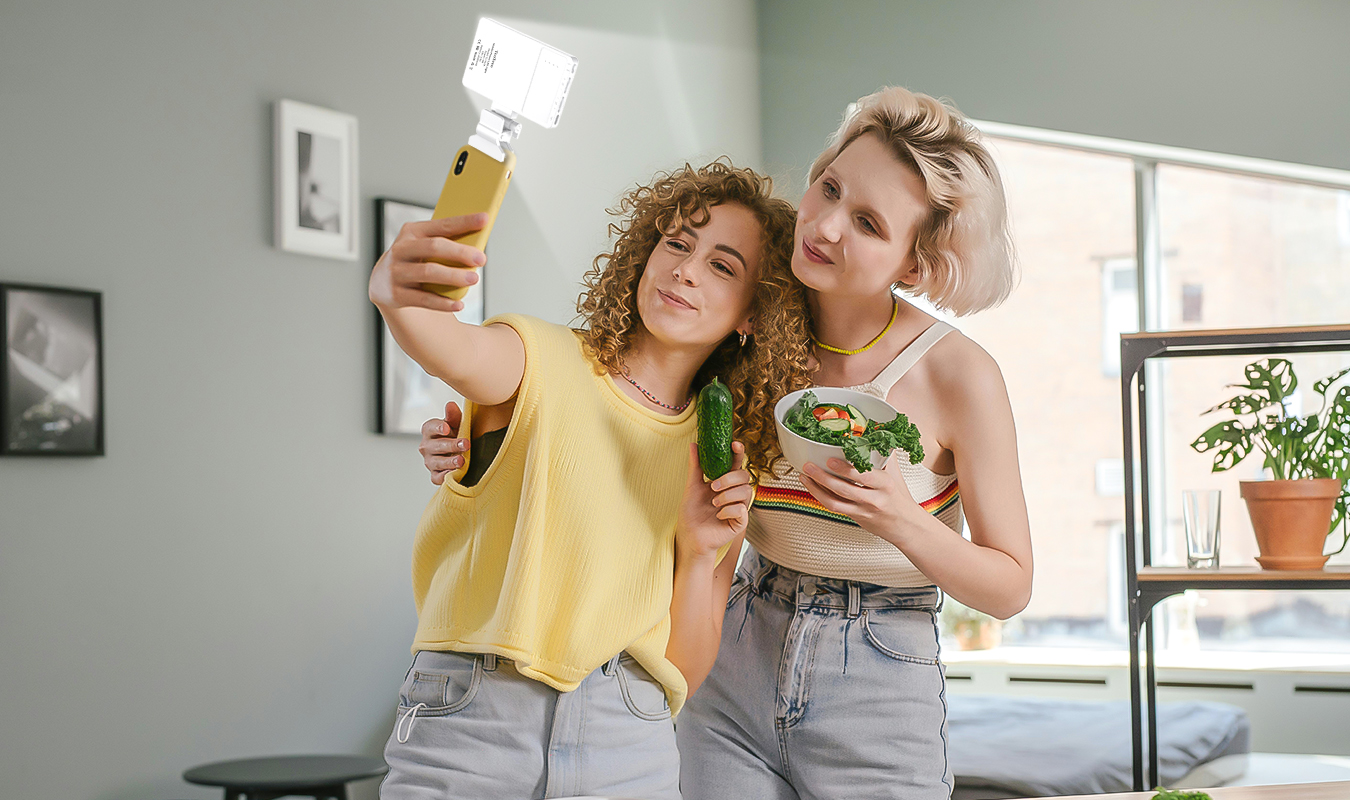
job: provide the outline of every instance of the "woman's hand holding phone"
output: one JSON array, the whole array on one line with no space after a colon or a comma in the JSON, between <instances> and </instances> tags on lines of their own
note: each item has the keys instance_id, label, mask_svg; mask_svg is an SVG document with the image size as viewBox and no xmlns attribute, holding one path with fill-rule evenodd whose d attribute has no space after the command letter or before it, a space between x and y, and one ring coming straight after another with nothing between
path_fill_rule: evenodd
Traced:
<instances>
[{"instance_id":1,"label":"woman's hand holding phone","mask_svg":"<svg viewBox=\"0 0 1350 800\"><path fill-rule=\"evenodd\" d=\"M369 285L369 295L372 302L383 309L419 307L439 311L454 312L464 309L461 301L448 299L427 289L426 285L468 287L478 282L479 275L469 267L482 267L487 259L483 251L453 239L483 228L487 221L487 214L479 213L405 224L389 249L380 258L373 269Z\"/></svg>"}]
</instances>

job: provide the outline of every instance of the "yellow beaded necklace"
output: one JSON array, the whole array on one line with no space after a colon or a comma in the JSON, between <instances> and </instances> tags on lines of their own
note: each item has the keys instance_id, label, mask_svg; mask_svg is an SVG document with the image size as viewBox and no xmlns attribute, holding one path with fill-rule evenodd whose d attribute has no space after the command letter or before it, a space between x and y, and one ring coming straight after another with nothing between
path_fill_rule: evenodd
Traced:
<instances>
[{"instance_id":1,"label":"yellow beaded necklace","mask_svg":"<svg viewBox=\"0 0 1350 800\"><path fill-rule=\"evenodd\" d=\"M824 343L812 336L813 341L816 346L831 352L843 355L852 355L862 353L876 345L886 334L893 324L896 318L898 310L898 301L893 300L893 307L892 314L888 323L878 335L868 343L859 349L848 350L834 347Z\"/></svg>"}]
</instances>

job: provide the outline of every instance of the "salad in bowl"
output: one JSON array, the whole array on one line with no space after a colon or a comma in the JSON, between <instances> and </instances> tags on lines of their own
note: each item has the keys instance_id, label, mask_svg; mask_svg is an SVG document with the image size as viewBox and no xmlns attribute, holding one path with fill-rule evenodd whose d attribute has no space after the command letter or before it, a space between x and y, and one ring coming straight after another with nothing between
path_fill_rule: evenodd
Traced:
<instances>
[{"instance_id":1,"label":"salad in bowl","mask_svg":"<svg viewBox=\"0 0 1350 800\"><path fill-rule=\"evenodd\" d=\"M790 393L779 400L775 407L775 419L781 448L786 459L799 472L808 461L828 471L827 461L832 457L846 460L860 473L881 467L893 450L904 450L911 465L921 462L924 455L918 428L887 402L875 396L854 390L834 387L817 387Z\"/></svg>"}]
</instances>

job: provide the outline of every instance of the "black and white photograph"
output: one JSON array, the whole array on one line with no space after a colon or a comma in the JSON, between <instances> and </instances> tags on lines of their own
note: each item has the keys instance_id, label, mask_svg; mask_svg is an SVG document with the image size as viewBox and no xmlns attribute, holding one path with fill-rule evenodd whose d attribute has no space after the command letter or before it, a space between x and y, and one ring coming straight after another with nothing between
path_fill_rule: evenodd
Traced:
<instances>
[{"instance_id":1,"label":"black and white photograph","mask_svg":"<svg viewBox=\"0 0 1350 800\"><path fill-rule=\"evenodd\" d=\"M412 359L403 352L376 310L377 342L377 423L379 433L419 435L422 423L428 418L443 416L445 404L451 400L463 404L463 398L440 379L428 374ZM432 219L434 208L380 197L376 202L377 233L377 257L388 249L405 223ZM456 314L458 320L472 324L481 324L484 318L484 280L470 287L463 301L465 308Z\"/></svg>"},{"instance_id":2,"label":"black and white photograph","mask_svg":"<svg viewBox=\"0 0 1350 800\"><path fill-rule=\"evenodd\" d=\"M0 284L0 321L5 332L5 367L0 380L0 455L103 455L101 295L97 292L52 287Z\"/></svg>"},{"instance_id":3,"label":"black and white photograph","mask_svg":"<svg viewBox=\"0 0 1350 800\"><path fill-rule=\"evenodd\" d=\"M358 202L357 122L354 116L289 100L279 100L275 105L275 166L275 243L281 250L354 261L357 256Z\"/></svg>"}]
</instances>

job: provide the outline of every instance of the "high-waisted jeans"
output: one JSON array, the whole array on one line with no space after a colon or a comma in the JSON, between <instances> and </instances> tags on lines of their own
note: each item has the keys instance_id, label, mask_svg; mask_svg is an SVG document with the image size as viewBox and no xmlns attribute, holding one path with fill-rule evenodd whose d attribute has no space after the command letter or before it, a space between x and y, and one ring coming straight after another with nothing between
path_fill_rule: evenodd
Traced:
<instances>
[{"instance_id":1,"label":"high-waisted jeans","mask_svg":"<svg viewBox=\"0 0 1350 800\"><path fill-rule=\"evenodd\" d=\"M390 769L380 789L381 800L517 800L588 795L678 800L678 758L670 712L663 687L630 657L623 653L586 677L575 691L561 692L517 672L512 661L489 655L418 651L401 689L396 725L384 752Z\"/></svg>"},{"instance_id":2,"label":"high-waisted jeans","mask_svg":"<svg viewBox=\"0 0 1350 800\"><path fill-rule=\"evenodd\" d=\"M779 566L750 551L742 562L729 597L718 656L710 677L691 697L676 723L681 759L681 789L684 800L724 800L728 798L828 800L845 797L947 800L953 783L946 753L946 705L936 623L942 595L934 586L901 589L807 575Z\"/></svg>"}]
</instances>

